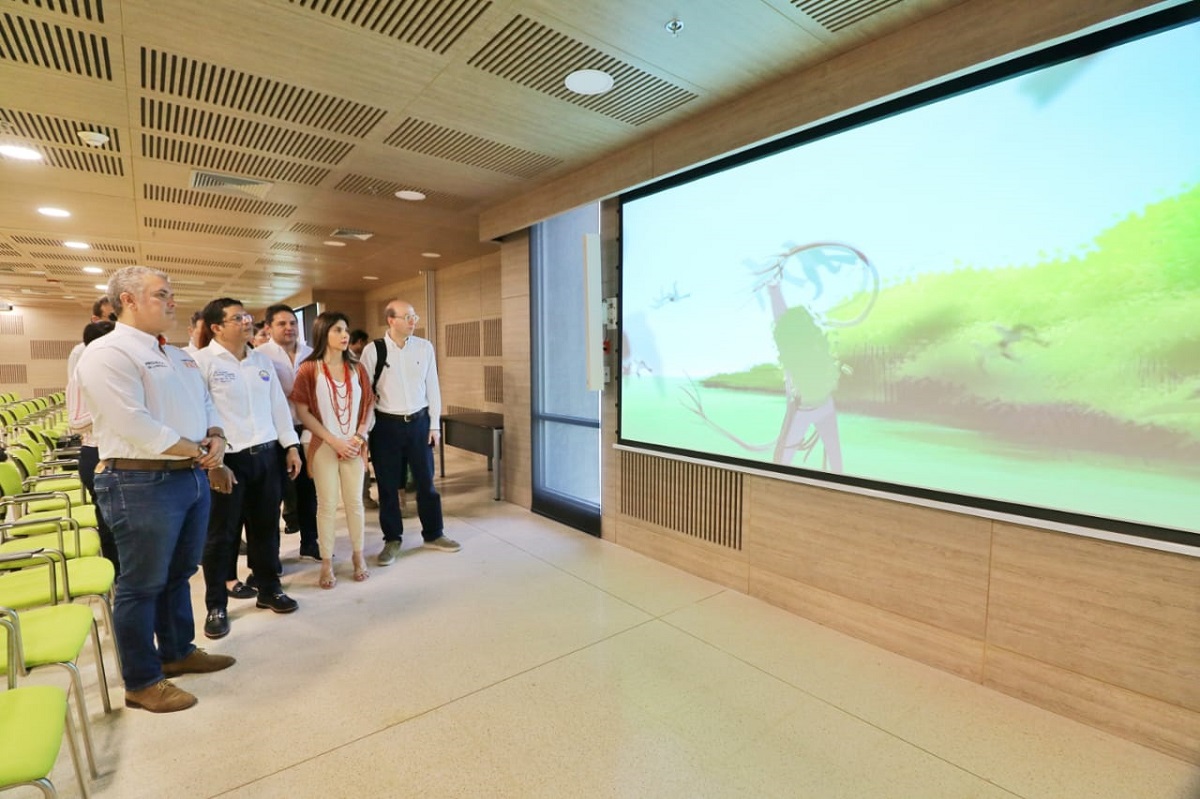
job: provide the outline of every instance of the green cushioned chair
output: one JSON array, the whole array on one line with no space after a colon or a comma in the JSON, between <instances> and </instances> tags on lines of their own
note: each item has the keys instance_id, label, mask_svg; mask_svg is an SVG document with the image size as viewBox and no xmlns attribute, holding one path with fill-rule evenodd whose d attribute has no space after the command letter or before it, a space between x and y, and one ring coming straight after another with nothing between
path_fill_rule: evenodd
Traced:
<instances>
[{"instance_id":1,"label":"green cushioned chair","mask_svg":"<svg viewBox=\"0 0 1200 799\"><path fill-rule=\"evenodd\" d=\"M90 720L85 703L82 679L75 663L90 635L93 641L102 699L107 713L112 711L96 625L90 609L83 605L61 604L17 612L9 608L0 607L0 619L6 619L8 627L16 635L6 635L0 648L6 674L28 675L33 670L53 666L64 668L70 677L68 699L73 693L83 732L84 749L92 777L99 776L95 764Z\"/></svg>"},{"instance_id":2,"label":"green cushioned chair","mask_svg":"<svg viewBox=\"0 0 1200 799\"><path fill-rule=\"evenodd\" d=\"M79 764L79 755L75 729L68 712L66 692L58 686L11 687L0 694L0 753L0 790L23 786L37 787L46 797L57 797L57 792L48 778L56 763L65 731L74 762L76 775L84 799L89 797L87 782Z\"/></svg>"}]
</instances>

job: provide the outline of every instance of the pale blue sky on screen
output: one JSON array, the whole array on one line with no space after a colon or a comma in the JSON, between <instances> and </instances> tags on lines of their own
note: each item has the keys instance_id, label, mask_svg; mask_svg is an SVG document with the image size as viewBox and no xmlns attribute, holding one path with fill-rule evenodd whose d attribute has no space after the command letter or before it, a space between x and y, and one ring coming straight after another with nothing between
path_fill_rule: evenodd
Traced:
<instances>
[{"instance_id":1,"label":"pale blue sky on screen","mask_svg":"<svg viewBox=\"0 0 1200 799\"><path fill-rule=\"evenodd\" d=\"M657 375L701 377L776 359L768 314L750 292L755 281L745 261L763 262L789 246L815 241L841 241L860 249L875 263L886 285L923 272L1032 264L1043 254L1084 252L1096 235L1130 213L1200 181L1200 24L1194 23L1093 56L948 99L628 203L623 213L623 313L635 352L651 353ZM801 301L804 291L784 284L789 303ZM682 299L653 306L676 287Z\"/></svg>"}]
</instances>

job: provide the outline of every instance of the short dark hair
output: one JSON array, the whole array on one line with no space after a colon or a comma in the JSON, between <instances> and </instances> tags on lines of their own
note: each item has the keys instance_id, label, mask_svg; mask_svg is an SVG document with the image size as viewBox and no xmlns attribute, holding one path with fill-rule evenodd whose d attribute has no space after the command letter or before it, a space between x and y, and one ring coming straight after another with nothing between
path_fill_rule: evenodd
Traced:
<instances>
[{"instance_id":1,"label":"short dark hair","mask_svg":"<svg viewBox=\"0 0 1200 799\"><path fill-rule=\"evenodd\" d=\"M90 323L83 329L82 340L85 346L89 344L93 341L111 332L115 329L115 323L108 320L102 320L96 322Z\"/></svg>"},{"instance_id":2,"label":"short dark hair","mask_svg":"<svg viewBox=\"0 0 1200 799\"><path fill-rule=\"evenodd\" d=\"M239 300L227 297L222 297L210 301L201 312L205 323L196 343L197 348L205 348L213 340L212 326L224 323L226 308L236 305L242 306L244 304Z\"/></svg>"},{"instance_id":3,"label":"short dark hair","mask_svg":"<svg viewBox=\"0 0 1200 799\"><path fill-rule=\"evenodd\" d=\"M296 312L291 306L284 304L275 304L268 307L265 312L264 321L269 327L273 322L274 316L281 312L286 312L296 316Z\"/></svg>"},{"instance_id":4,"label":"short dark hair","mask_svg":"<svg viewBox=\"0 0 1200 799\"><path fill-rule=\"evenodd\" d=\"M108 304L112 309L112 303L107 295L103 295L94 302L92 309L92 316L97 317L103 317L102 310L102 306Z\"/></svg>"},{"instance_id":5,"label":"short dark hair","mask_svg":"<svg viewBox=\"0 0 1200 799\"><path fill-rule=\"evenodd\" d=\"M350 332L350 344L353 345L362 342L370 341L370 335L365 331L361 329L355 329Z\"/></svg>"},{"instance_id":6,"label":"short dark hair","mask_svg":"<svg viewBox=\"0 0 1200 799\"><path fill-rule=\"evenodd\" d=\"M198 310L191 315L190 321L190 325L194 327L196 322L203 318L203 310Z\"/></svg>"}]
</instances>

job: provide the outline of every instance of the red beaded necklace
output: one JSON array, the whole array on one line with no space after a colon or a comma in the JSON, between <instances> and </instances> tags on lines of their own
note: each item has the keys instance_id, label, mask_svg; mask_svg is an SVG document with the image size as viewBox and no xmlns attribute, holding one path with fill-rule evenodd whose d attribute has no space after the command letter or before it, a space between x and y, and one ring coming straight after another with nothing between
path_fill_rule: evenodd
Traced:
<instances>
[{"instance_id":1,"label":"red beaded necklace","mask_svg":"<svg viewBox=\"0 0 1200 799\"><path fill-rule=\"evenodd\" d=\"M353 391L350 376L350 366L348 362L343 361L344 371L344 381L343 386L340 390L332 377L327 363L322 360L322 369L328 384L332 403L339 426L343 432L349 428L351 422L353 399Z\"/></svg>"}]
</instances>

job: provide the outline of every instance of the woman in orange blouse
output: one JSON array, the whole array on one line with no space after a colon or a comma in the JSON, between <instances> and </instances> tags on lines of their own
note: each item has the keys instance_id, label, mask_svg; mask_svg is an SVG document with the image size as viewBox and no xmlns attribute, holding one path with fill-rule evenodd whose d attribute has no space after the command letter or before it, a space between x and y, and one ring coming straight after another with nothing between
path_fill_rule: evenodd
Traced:
<instances>
[{"instance_id":1,"label":"woman in orange blouse","mask_svg":"<svg viewBox=\"0 0 1200 799\"><path fill-rule=\"evenodd\" d=\"M332 562L335 536L335 512L339 499L344 504L353 556L353 576L356 581L364 581L369 575L363 552L364 515L362 489L367 452L366 440L373 420L374 399L367 374L349 350L349 319L341 312L323 312L315 319L312 334L314 351L299 367L290 397L305 428L308 468L316 486L318 501L317 523L321 565L319 585L330 590L336 585Z\"/></svg>"}]
</instances>

